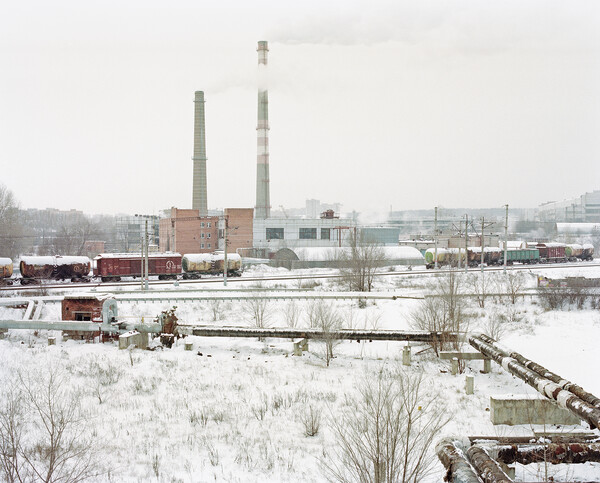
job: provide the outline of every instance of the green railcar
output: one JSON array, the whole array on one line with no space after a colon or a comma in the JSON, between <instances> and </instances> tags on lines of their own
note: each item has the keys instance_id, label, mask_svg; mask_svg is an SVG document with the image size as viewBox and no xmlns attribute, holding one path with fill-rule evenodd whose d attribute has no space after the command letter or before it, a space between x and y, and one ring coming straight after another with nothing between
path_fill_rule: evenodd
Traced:
<instances>
[{"instance_id":1,"label":"green railcar","mask_svg":"<svg viewBox=\"0 0 600 483\"><path fill-rule=\"evenodd\" d=\"M528 248L526 249L521 249L507 250L507 263L512 264L516 262L526 264L532 264L539 263L540 254L538 248ZM504 258L502 254L501 261L502 262Z\"/></svg>"}]
</instances>

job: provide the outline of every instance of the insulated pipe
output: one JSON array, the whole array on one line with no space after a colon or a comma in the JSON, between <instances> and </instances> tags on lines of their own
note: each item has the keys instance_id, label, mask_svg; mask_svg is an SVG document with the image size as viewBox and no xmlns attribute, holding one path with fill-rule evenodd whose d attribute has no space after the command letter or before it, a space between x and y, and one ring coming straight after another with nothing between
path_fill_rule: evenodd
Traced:
<instances>
[{"instance_id":1,"label":"insulated pipe","mask_svg":"<svg viewBox=\"0 0 600 483\"><path fill-rule=\"evenodd\" d=\"M436 338L444 337L448 340L456 340L458 336L454 333L449 333L418 331L376 330L347 329L327 331L312 329L268 328L228 327L197 326L192 328L192 335L206 337L252 337L289 338L293 339L298 338L321 340L326 339L353 340L405 341L422 342L429 342Z\"/></svg>"},{"instance_id":2,"label":"insulated pipe","mask_svg":"<svg viewBox=\"0 0 600 483\"><path fill-rule=\"evenodd\" d=\"M542 394L558 403L562 407L570 410L575 414L590 424L592 428L600 428L600 409L596 408L550 380L525 367L514 359L506 356L503 352L493 347L477 336L469 336L469 344L485 355L492 359L500 365L507 371L523 380Z\"/></svg>"},{"instance_id":3,"label":"insulated pipe","mask_svg":"<svg viewBox=\"0 0 600 483\"><path fill-rule=\"evenodd\" d=\"M551 464L558 464L562 463L573 464L589 462L600 462L600 443L594 443L585 444L579 443L565 443L561 444L551 443L550 444L502 445L495 448L497 452L497 459L507 464L517 463L525 465L542 461L546 461Z\"/></svg>"},{"instance_id":4,"label":"insulated pipe","mask_svg":"<svg viewBox=\"0 0 600 483\"><path fill-rule=\"evenodd\" d=\"M451 439L443 439L436 447L436 452L439 459L447 470L444 481L456 483L481 483L482 481L477 475L476 471L466 459L464 454L454 443Z\"/></svg>"},{"instance_id":5,"label":"insulated pipe","mask_svg":"<svg viewBox=\"0 0 600 483\"><path fill-rule=\"evenodd\" d=\"M566 380L533 361L527 359L519 353L510 350L497 343L494 339L482 333L479 337L484 341L501 352L507 357L511 357L527 368L532 370L541 376L548 379L557 384L562 388L572 393L587 403L600 409L600 399L592 394L586 391L581 387L571 382Z\"/></svg>"},{"instance_id":6,"label":"insulated pipe","mask_svg":"<svg viewBox=\"0 0 600 483\"><path fill-rule=\"evenodd\" d=\"M486 483L514 483L512 479L504 472L496 461L490 457L488 453L481 447L475 445L470 447L467 451L467 456L470 462L477 471L479 477Z\"/></svg>"}]
</instances>

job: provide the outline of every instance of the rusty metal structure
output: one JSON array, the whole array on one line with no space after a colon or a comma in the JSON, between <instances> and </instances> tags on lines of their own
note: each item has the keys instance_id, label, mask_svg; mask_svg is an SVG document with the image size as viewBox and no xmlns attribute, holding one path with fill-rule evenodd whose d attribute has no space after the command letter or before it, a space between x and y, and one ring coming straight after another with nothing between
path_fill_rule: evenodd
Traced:
<instances>
[{"instance_id":1,"label":"rusty metal structure","mask_svg":"<svg viewBox=\"0 0 600 483\"><path fill-rule=\"evenodd\" d=\"M268 113L268 92L266 82L266 71L268 60L268 45L267 41L258 41L258 61L259 75L258 98L257 141L257 168L255 219L265 219L270 217L270 207L269 149L268 134L269 130Z\"/></svg>"}]
</instances>

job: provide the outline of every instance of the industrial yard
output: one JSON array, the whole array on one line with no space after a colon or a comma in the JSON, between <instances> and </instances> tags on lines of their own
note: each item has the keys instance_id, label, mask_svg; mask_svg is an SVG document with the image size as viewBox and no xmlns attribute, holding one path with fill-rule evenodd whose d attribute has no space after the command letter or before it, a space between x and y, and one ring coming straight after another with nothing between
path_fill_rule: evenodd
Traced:
<instances>
[{"instance_id":1,"label":"industrial yard","mask_svg":"<svg viewBox=\"0 0 600 483\"><path fill-rule=\"evenodd\" d=\"M450 361L438 358L423 342L341 341L333 346L333 359L326 361L324 340L309 340L307 350L295 353L294 340L187 336L160 350L119 349L117 342L63 340L59 331L10 330L1 342L2 380L5 387L19 386L18 374L44 379L51 370L62 377L61 396L76 394L86 422L76 430L94 441L95 481L327 481L327 465L338 458L339 444L334 423L358 407L359 388L382 371L387 381L398 370L423 376L421 401L432 399L430 412L439 406L450 420L435 436L435 444L448 436L461 440L476 436L515 438L547 432L573 436L590 434L586 423L566 425L547 424L493 425L490 419L490 396L537 394L534 390L493 362L490 373L482 373L482 360L473 360L453 376ZM125 287L116 291L120 320L152 323L160 312L177 305L176 314L183 333L193 327L256 327L251 306L252 297L267 299L264 327L289 327L291 302L295 305L297 329L309 327L312 308L322 295L350 329L414 331L411 318L434 281L448 275L428 272L376 277L374 290L362 298L346 296L339 279L270 281L270 277L292 272L264 267L244 274L233 287L205 286L206 293L196 287L158 287L145 293ZM598 379L590 368L596 363L595 342L600 334L600 316L589 300L581 310L567 304L559 310L544 310L536 294L537 278L600 277L600 269L593 266L561 268L539 268L529 271L514 306L505 296L491 296L482 309L473 297L467 297L468 331L473 333L489 330L489 320L501 320L500 342L590 391L599 395ZM515 481L541 481L546 471L558 481L600 481L598 462L573 465L516 465ZM60 304L51 301L66 294L77 295L76 288L48 293L39 321L61 319ZM419 481L438 482L445 471L431 446L426 454L432 470ZM22 318L25 310L5 307L0 309L0 319ZM307 418L311 411L318 415L319 426L313 435L307 434ZM501 271L485 273L500 294L504 275ZM474 394L465 393L465 377L473 376ZM408 343L412 354L410 365L403 365L403 354ZM41 428L27 427L28 437L41 437ZM301 273L314 276L334 274L320 269ZM29 292L12 294L13 299L36 297ZM243 281L258 275L264 282ZM56 345L48 346L48 338L54 336ZM478 271L460 276L479 277ZM462 290L471 292L465 283Z\"/></svg>"}]
</instances>

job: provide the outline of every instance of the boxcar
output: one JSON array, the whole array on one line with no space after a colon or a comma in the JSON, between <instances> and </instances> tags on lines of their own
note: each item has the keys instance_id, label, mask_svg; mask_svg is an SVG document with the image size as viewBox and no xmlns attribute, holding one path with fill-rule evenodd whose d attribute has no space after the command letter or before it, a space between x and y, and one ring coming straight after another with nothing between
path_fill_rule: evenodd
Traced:
<instances>
[{"instance_id":1,"label":"boxcar","mask_svg":"<svg viewBox=\"0 0 600 483\"><path fill-rule=\"evenodd\" d=\"M100 277L103 282L111 281L119 281L123 277L141 277L143 258L140 254L100 254L94 258L96 265L94 269L94 276ZM150 253L148 257L148 272L149 276L158 276L159 280L174 279L181 273L182 265L182 256L178 253Z\"/></svg>"},{"instance_id":2,"label":"boxcar","mask_svg":"<svg viewBox=\"0 0 600 483\"><path fill-rule=\"evenodd\" d=\"M13 273L13 261L9 258L0 258L0 284L9 284L13 283L9 280Z\"/></svg>"},{"instance_id":3,"label":"boxcar","mask_svg":"<svg viewBox=\"0 0 600 483\"><path fill-rule=\"evenodd\" d=\"M84 256L23 256L20 262L21 284L25 285L38 280L50 279L55 280L88 281L87 276L90 272L91 262L89 258Z\"/></svg>"},{"instance_id":4,"label":"boxcar","mask_svg":"<svg viewBox=\"0 0 600 483\"><path fill-rule=\"evenodd\" d=\"M565 254L566 245L561 243L538 243L536 247L539 251L540 257L540 262L544 263L549 262L567 262L566 252Z\"/></svg>"}]
</instances>

